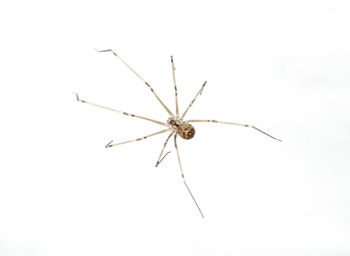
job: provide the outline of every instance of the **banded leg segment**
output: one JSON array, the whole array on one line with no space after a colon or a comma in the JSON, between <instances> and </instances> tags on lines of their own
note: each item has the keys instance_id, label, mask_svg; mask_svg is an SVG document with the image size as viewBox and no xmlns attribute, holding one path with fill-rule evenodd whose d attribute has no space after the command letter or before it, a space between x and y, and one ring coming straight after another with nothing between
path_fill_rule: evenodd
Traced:
<instances>
[{"instance_id":1,"label":"banded leg segment","mask_svg":"<svg viewBox=\"0 0 350 256\"><path fill-rule=\"evenodd\" d=\"M175 95L176 111L176 117L178 120L179 116L178 101L178 92L176 84L175 73L175 69L173 60L173 56L171 56L172 71L174 84Z\"/></svg>"},{"instance_id":2,"label":"banded leg segment","mask_svg":"<svg viewBox=\"0 0 350 256\"><path fill-rule=\"evenodd\" d=\"M190 108L194 103L198 96L199 95L201 95L204 88L207 82L206 80L203 85L202 85L200 89L196 95L187 108L183 114L181 118L182 121L183 119Z\"/></svg>"},{"instance_id":3,"label":"banded leg segment","mask_svg":"<svg viewBox=\"0 0 350 256\"><path fill-rule=\"evenodd\" d=\"M283 141L279 139L274 137L267 133L261 130L254 126L245 124L229 122L226 122L214 120L187 120L186 122L190 123L193 122L207 122L218 123L232 125L241 126L245 127L252 128L268 136L273 139L280 141Z\"/></svg>"},{"instance_id":4,"label":"banded leg segment","mask_svg":"<svg viewBox=\"0 0 350 256\"><path fill-rule=\"evenodd\" d=\"M164 126L169 127L169 125L165 123L159 121L144 117L138 115L132 114L125 112L114 109L100 105L90 102L80 99L77 93L74 93L76 96L77 101L91 105L97 107L109 110L115 112L123 114L127 116L139 118L145 120L159 124Z\"/></svg>"},{"instance_id":5,"label":"banded leg segment","mask_svg":"<svg viewBox=\"0 0 350 256\"><path fill-rule=\"evenodd\" d=\"M130 70L143 82L144 82L154 95L161 104L170 115L174 118L174 116L173 114L168 108L161 100L158 96L154 91L150 84L145 81L137 72L133 69L118 55L111 49L108 49L104 50L97 50L95 51L102 52L110 52L114 55L123 63L127 66L129 70Z\"/></svg>"},{"instance_id":6,"label":"banded leg segment","mask_svg":"<svg viewBox=\"0 0 350 256\"><path fill-rule=\"evenodd\" d=\"M175 132L173 130L166 140L163 147L158 159L156 164L155 167L159 167L158 166L161 162L166 156L169 152L170 154L170 151L165 154L163 158L161 158L165 148L168 142L171 137Z\"/></svg>"},{"instance_id":7,"label":"banded leg segment","mask_svg":"<svg viewBox=\"0 0 350 256\"><path fill-rule=\"evenodd\" d=\"M202 217L204 218L204 216L200 208L193 195L186 182L182 168L182 166L179 153L176 140L177 138L177 132L174 137L174 143L177 153L178 160L180 168L182 178L183 182L192 198L198 209Z\"/></svg>"},{"instance_id":8,"label":"banded leg segment","mask_svg":"<svg viewBox=\"0 0 350 256\"><path fill-rule=\"evenodd\" d=\"M114 144L111 143L114 141L109 142L105 147L107 148L120 145L132 142L144 140L144 139L157 135L171 130L170 127L169 129L165 129L158 132L147 135L143 137L138 138L133 140L130 140Z\"/></svg>"}]
</instances>

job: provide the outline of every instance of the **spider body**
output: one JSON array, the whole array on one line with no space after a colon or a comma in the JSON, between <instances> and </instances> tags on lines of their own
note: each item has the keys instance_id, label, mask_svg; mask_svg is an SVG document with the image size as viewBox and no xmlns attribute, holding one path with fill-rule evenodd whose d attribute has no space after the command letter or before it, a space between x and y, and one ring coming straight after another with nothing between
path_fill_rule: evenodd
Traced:
<instances>
[{"instance_id":1,"label":"spider body","mask_svg":"<svg viewBox=\"0 0 350 256\"><path fill-rule=\"evenodd\" d=\"M195 134L195 130L193 126L190 124L186 122L184 122L179 119L168 118L168 124L170 125L172 130L177 133L180 137L186 140L192 139L193 138Z\"/></svg>"},{"instance_id":2,"label":"spider body","mask_svg":"<svg viewBox=\"0 0 350 256\"><path fill-rule=\"evenodd\" d=\"M111 49L99 51L100 52L110 52L122 61L126 66L129 69L145 84L170 116L166 123L149 118L125 112L100 105L80 99L77 93L76 96L77 101L90 105L119 113L124 115L149 121L166 127L166 129L135 139L113 144L111 140L105 147L108 148L136 141L141 141L150 137L167 132L171 132L165 141L155 166L158 166L169 152L163 156L164 150L170 138L174 135L174 144L176 151L179 165L183 182L202 216L204 216L188 186L183 172L177 143L177 135L186 140L192 139L195 134L195 128L189 123L198 122L215 123L246 127L254 129L276 140L282 141L253 126L240 123L226 122L209 119L201 120L196 119L194 120L185 120L184 117L199 95L201 95L206 84L206 80L198 92L188 106L182 115L180 116L178 105L178 100L177 98L178 94L175 77L175 69L172 55L171 60L175 94L176 111L175 116L170 110L161 100L148 82L147 82L137 73L122 59Z\"/></svg>"}]
</instances>

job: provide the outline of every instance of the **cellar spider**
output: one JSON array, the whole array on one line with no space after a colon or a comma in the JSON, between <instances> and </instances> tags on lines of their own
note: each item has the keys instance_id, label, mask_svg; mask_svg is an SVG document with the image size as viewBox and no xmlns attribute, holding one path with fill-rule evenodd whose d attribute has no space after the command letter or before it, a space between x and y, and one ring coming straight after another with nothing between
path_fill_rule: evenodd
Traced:
<instances>
[{"instance_id":1,"label":"cellar spider","mask_svg":"<svg viewBox=\"0 0 350 256\"><path fill-rule=\"evenodd\" d=\"M100 105L80 99L78 94L75 92L77 101L101 108L120 113L132 117L143 119L166 127L166 129L132 140L116 143L110 142L104 147L108 148L132 142L143 140L153 136L167 132L171 132L165 141L155 166L159 165L169 152L168 152L162 157L165 148L170 138L174 135L174 145L177 153L177 157L180 168L182 180L185 186L193 200L201 215L204 219L204 216L187 183L183 171L177 144L177 135L186 140L192 139L195 134L195 129L191 123L200 122L206 122L224 124L246 127L254 129L276 140L281 141L281 140L274 137L252 125L238 123L218 121L216 120L189 120L183 121L188 111L194 103L199 95L201 95L204 88L207 82L205 81L195 96L181 116L179 115L178 100L178 92L176 84L173 56L171 56L171 61L173 78L175 95L176 115L174 115L158 96L148 82L147 82L132 68L118 55L111 49L106 50L95 50L99 52L110 52L114 55L146 85L170 116L166 123L151 119L150 118L128 113Z\"/></svg>"}]
</instances>

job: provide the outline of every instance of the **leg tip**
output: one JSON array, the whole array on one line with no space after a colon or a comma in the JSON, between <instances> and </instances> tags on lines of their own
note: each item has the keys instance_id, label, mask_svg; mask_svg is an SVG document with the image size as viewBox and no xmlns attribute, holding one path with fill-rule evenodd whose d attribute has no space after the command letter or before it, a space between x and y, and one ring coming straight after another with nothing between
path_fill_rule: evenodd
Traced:
<instances>
[{"instance_id":1,"label":"leg tip","mask_svg":"<svg viewBox=\"0 0 350 256\"><path fill-rule=\"evenodd\" d=\"M119 56L115 53L117 52L115 52L111 49L99 50L95 48L96 51L100 53L105 52L112 52L114 55Z\"/></svg>"},{"instance_id":2,"label":"leg tip","mask_svg":"<svg viewBox=\"0 0 350 256\"><path fill-rule=\"evenodd\" d=\"M98 52L102 52L111 51L111 49L99 50L97 48L93 48Z\"/></svg>"},{"instance_id":3,"label":"leg tip","mask_svg":"<svg viewBox=\"0 0 350 256\"><path fill-rule=\"evenodd\" d=\"M111 144L113 141L112 139L106 146L105 144L105 148L108 148L112 146Z\"/></svg>"},{"instance_id":4,"label":"leg tip","mask_svg":"<svg viewBox=\"0 0 350 256\"><path fill-rule=\"evenodd\" d=\"M76 100L79 101L80 101L78 94L78 93L75 92L71 92L76 95Z\"/></svg>"}]
</instances>

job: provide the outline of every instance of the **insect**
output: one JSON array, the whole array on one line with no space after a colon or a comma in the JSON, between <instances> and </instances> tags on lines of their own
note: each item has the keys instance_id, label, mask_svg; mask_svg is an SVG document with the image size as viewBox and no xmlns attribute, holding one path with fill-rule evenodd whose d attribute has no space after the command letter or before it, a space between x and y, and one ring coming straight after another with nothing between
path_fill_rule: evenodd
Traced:
<instances>
[{"instance_id":1,"label":"insect","mask_svg":"<svg viewBox=\"0 0 350 256\"><path fill-rule=\"evenodd\" d=\"M77 101L101 108L120 113L132 117L138 118L158 124L167 128L160 131L132 140L116 143L110 142L104 147L108 148L132 142L139 141L167 132L171 132L165 141L155 166L157 167L170 152L167 152L163 157L164 150L170 138L174 135L174 145L177 153L177 157L181 173L182 180L192 199L203 218L205 218L186 181L182 167L180 156L177 144L177 137L179 136L186 140L192 139L195 135L195 129L191 123L202 122L225 124L246 127L254 129L276 140L281 141L281 140L274 137L252 125L238 123L218 121L216 120L184 120L185 116L196 100L198 96L202 94L204 88L207 83L206 80L181 116L179 115L178 100L178 92L176 84L173 56L171 56L171 61L173 78L175 95L176 114L174 115L158 96L155 92L151 85L147 82L133 69L115 52L111 48L106 50L96 50L99 52L110 52L115 56L145 84L150 90L159 102L168 113L170 116L166 123L149 118L117 110L80 99L79 95L75 92Z\"/></svg>"}]
</instances>

